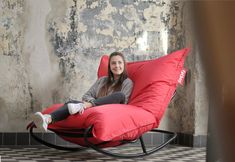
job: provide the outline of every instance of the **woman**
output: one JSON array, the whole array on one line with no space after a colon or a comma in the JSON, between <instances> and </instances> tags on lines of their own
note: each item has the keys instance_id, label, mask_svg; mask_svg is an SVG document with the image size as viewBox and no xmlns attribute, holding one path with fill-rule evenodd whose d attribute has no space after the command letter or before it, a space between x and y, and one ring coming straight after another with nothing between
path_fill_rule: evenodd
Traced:
<instances>
[{"instance_id":1,"label":"woman","mask_svg":"<svg viewBox=\"0 0 235 162\"><path fill-rule=\"evenodd\" d=\"M114 52L109 56L108 71L108 76L103 77L99 78L83 96L81 101L72 100L66 103L61 107L50 114L43 114L40 112L36 112L33 117L33 121L38 128L42 130L47 131L48 124L66 119L69 115L73 115L78 113L81 114L83 113L85 109L96 106L107 104L127 104L130 95L132 91L133 86L133 82L128 78L126 68L126 62L122 53L118 52Z\"/></svg>"}]
</instances>

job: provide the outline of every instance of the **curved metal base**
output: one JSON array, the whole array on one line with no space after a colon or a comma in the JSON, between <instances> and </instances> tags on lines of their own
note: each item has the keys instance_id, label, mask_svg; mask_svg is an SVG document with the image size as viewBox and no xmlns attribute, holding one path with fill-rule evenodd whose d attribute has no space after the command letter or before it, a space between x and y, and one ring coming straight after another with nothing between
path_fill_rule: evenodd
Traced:
<instances>
[{"instance_id":1,"label":"curved metal base","mask_svg":"<svg viewBox=\"0 0 235 162\"><path fill-rule=\"evenodd\" d=\"M88 146L89 147L65 147L52 144L45 141L41 139L34 135L33 130L33 128L36 128L35 124L32 121L27 127L30 131L30 135L37 141L40 143L49 147L61 150L72 151L81 151L86 149L91 148L103 154L114 157L119 158L136 158L146 156L154 153L161 149L167 145L176 138L177 134L176 133L163 130L156 129L150 130L153 132L158 132L166 134L170 136L170 138L166 141L159 145L149 150L146 149L142 136L139 137L143 153L142 151L141 153L125 154L113 153L113 152L105 150L98 146L105 144L112 142L112 141L103 142L99 144L92 144L88 139L89 137L93 137L91 135L92 126L86 129L84 133L85 134L80 135L82 134L77 135L77 138L84 138L85 141ZM133 141L123 141L119 141L123 144L129 143L133 143ZM63 136L71 137L71 134L67 133L63 133L62 132ZM72 137L75 137L75 134L72 134ZM135 143L137 141L135 140L134 140Z\"/></svg>"},{"instance_id":2,"label":"curved metal base","mask_svg":"<svg viewBox=\"0 0 235 162\"><path fill-rule=\"evenodd\" d=\"M86 147L66 147L52 144L45 141L41 139L35 135L34 136L33 129L37 127L35 125L33 122L31 123L27 126L27 129L29 129L30 133L31 136L38 142L48 147L54 148L59 150L72 151L82 151L88 148Z\"/></svg>"},{"instance_id":3,"label":"curved metal base","mask_svg":"<svg viewBox=\"0 0 235 162\"><path fill-rule=\"evenodd\" d=\"M92 127L88 127L90 128L86 129L84 139L85 137L85 142L86 142L88 146L92 148L98 152L99 152L106 155L118 158L136 158L146 156L154 153L158 151L167 145L176 138L177 134L176 133L163 130L160 130L154 129L150 131L154 132L158 132L170 135L171 137L166 141L158 146L155 147L149 150L146 150L142 136L141 135L140 138L141 146L143 151L142 153L128 154L120 154L111 152L98 147L89 142L87 136L91 131L92 129ZM128 141L127 143L129 143Z\"/></svg>"}]
</instances>

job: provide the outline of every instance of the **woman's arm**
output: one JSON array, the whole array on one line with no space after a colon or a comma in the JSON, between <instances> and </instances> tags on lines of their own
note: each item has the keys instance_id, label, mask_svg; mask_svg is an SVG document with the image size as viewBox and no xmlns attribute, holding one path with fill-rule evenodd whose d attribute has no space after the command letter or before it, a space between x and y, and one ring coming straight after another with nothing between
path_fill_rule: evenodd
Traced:
<instances>
[{"instance_id":1,"label":"woman's arm","mask_svg":"<svg viewBox=\"0 0 235 162\"><path fill-rule=\"evenodd\" d=\"M84 104L84 107L87 108L92 107L94 105L93 102L97 97L96 96L97 92L99 89L99 88L104 81L106 77L102 77L98 79L84 95L83 94L82 100Z\"/></svg>"},{"instance_id":2,"label":"woman's arm","mask_svg":"<svg viewBox=\"0 0 235 162\"><path fill-rule=\"evenodd\" d=\"M99 82L99 80L97 80L90 88L82 97L82 101L90 102L92 100L96 99L96 93Z\"/></svg>"}]
</instances>

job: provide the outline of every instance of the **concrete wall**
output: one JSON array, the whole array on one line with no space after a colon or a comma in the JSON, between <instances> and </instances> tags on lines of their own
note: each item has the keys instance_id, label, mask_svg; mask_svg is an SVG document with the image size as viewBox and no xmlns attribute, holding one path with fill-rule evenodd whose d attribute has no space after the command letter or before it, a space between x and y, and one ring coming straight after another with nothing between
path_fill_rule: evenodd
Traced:
<instances>
[{"instance_id":1,"label":"concrete wall","mask_svg":"<svg viewBox=\"0 0 235 162\"><path fill-rule=\"evenodd\" d=\"M122 1L110 0L91 0L87 1L83 0L43 0L39 1L31 0L0 0L0 114L2 114L0 121L0 132L18 132L25 131L26 124L30 121L31 114L55 103L63 102L70 97L79 99L82 95L96 79L96 74L97 68L101 55L110 53L114 51L120 51L124 53L128 61L142 60L160 57L170 52L186 47L191 47L192 51L187 59L186 64L189 70L185 87L178 87L178 95L170 105L162 122L160 128L191 134L206 134L207 114L207 101L203 86L203 72L198 55L198 50L194 38L191 24L190 9L190 5L184 1L156 0L126 0Z\"/></svg>"}]
</instances>

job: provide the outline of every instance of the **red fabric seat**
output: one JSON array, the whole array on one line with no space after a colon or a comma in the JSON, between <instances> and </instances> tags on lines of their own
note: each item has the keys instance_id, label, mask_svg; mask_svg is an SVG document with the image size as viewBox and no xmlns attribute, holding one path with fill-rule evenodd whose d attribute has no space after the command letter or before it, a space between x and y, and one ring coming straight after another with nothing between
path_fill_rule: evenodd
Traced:
<instances>
[{"instance_id":1,"label":"red fabric seat","mask_svg":"<svg viewBox=\"0 0 235 162\"><path fill-rule=\"evenodd\" d=\"M121 144L117 141L124 140L132 140L137 138L148 131L159 126L160 121L178 84L178 80L184 64L185 58L190 50L186 48L172 53L157 59L147 61L131 62L127 63L127 69L129 76L134 83L133 91L130 98L128 105L116 104L104 105L90 108L85 111L83 115L78 114L70 116L65 120L49 125L49 129L55 132L62 129L72 133L76 129L85 129L93 125L92 133L93 135L91 142L95 143L99 143L103 141L113 141L106 146L113 146ZM98 78L107 74L108 56L102 56L98 72ZM84 146L86 145L83 139L79 138L75 138L61 137L69 141ZM43 113L49 113L58 108L63 104L55 104L43 111Z\"/></svg>"}]
</instances>

